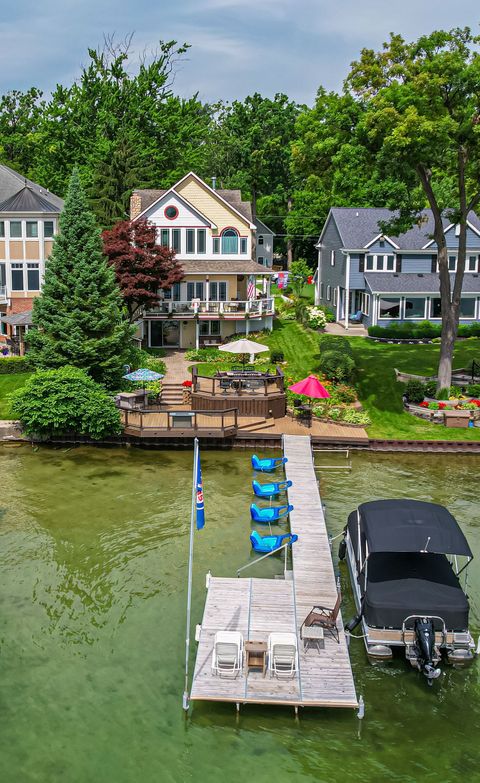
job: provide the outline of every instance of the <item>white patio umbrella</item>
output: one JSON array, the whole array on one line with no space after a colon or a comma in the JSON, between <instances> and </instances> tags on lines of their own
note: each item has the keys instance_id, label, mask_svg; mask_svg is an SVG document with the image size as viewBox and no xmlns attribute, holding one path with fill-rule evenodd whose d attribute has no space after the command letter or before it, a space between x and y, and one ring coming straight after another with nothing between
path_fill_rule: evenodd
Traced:
<instances>
[{"instance_id":1,"label":"white patio umbrella","mask_svg":"<svg viewBox=\"0 0 480 783\"><path fill-rule=\"evenodd\" d=\"M236 354L250 354L250 362L253 363L255 354L267 351L270 349L266 346L247 339L241 339L236 341L235 341L219 346L219 350Z\"/></svg>"}]
</instances>

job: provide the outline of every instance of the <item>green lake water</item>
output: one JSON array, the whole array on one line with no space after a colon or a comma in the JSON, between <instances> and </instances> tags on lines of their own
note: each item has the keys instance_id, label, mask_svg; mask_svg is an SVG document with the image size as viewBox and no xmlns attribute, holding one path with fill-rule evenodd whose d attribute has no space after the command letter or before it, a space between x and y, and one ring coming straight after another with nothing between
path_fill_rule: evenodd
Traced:
<instances>
[{"instance_id":1,"label":"green lake water","mask_svg":"<svg viewBox=\"0 0 480 783\"><path fill-rule=\"evenodd\" d=\"M244 707L238 720L231 705L195 704L187 721L182 710L186 581L192 457L187 451L152 451L81 448L69 451L6 446L0 449L0 783L177 783L185 781L280 783L287 781L362 782L480 781L480 661L464 672L448 669L430 689L423 678L400 661L383 670L368 665L361 641L352 642L351 655L358 692L364 695L367 713L361 723L351 711L303 710L297 723L291 709ZM471 622L476 638L480 624L479 603L480 580L479 457L469 456L359 454L352 455L353 471L320 472L327 522L333 536L341 530L348 514L359 502L382 497L414 497L447 505L459 521L477 558L470 567ZM205 594L205 573L230 576L249 559L250 453L239 451L204 451L202 455L206 504L206 529L195 536L194 622L200 622ZM344 563L339 567L345 596L344 618L354 612ZM254 573L267 577L281 571L281 563L266 561ZM341 463L341 456L318 454L316 462Z\"/></svg>"}]
</instances>

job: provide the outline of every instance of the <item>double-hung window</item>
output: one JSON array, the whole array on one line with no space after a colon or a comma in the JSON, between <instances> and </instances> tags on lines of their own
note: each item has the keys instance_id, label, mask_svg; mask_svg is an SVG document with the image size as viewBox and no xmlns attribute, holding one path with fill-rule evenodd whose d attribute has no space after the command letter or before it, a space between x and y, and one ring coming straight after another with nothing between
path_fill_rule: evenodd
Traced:
<instances>
[{"instance_id":1,"label":"double-hung window","mask_svg":"<svg viewBox=\"0 0 480 783\"><path fill-rule=\"evenodd\" d=\"M172 249L177 253L181 251L181 233L180 229L172 229Z\"/></svg>"},{"instance_id":2,"label":"double-hung window","mask_svg":"<svg viewBox=\"0 0 480 783\"><path fill-rule=\"evenodd\" d=\"M5 223L2 219L2 221L0 221L0 238L4 238L5 236Z\"/></svg>"},{"instance_id":3,"label":"double-hung window","mask_svg":"<svg viewBox=\"0 0 480 783\"><path fill-rule=\"evenodd\" d=\"M220 237L213 237L213 253L215 254L219 254L220 252L220 244L221 240Z\"/></svg>"},{"instance_id":4,"label":"double-hung window","mask_svg":"<svg viewBox=\"0 0 480 783\"><path fill-rule=\"evenodd\" d=\"M40 290L40 277L39 264L37 263L27 262L27 287L28 291L36 291Z\"/></svg>"},{"instance_id":5,"label":"double-hung window","mask_svg":"<svg viewBox=\"0 0 480 783\"><path fill-rule=\"evenodd\" d=\"M187 282L187 300L191 301L193 299L197 299L204 300L204 282Z\"/></svg>"},{"instance_id":6,"label":"double-hung window","mask_svg":"<svg viewBox=\"0 0 480 783\"><path fill-rule=\"evenodd\" d=\"M54 233L54 221L48 220L49 221L44 221L43 227L44 235L45 238L49 238L53 237Z\"/></svg>"},{"instance_id":7,"label":"double-hung window","mask_svg":"<svg viewBox=\"0 0 480 783\"><path fill-rule=\"evenodd\" d=\"M38 238L38 222L36 221L26 221L26 238Z\"/></svg>"},{"instance_id":8,"label":"double-hung window","mask_svg":"<svg viewBox=\"0 0 480 783\"><path fill-rule=\"evenodd\" d=\"M220 321L200 321L199 328L199 333L201 337L210 336L216 336L220 335Z\"/></svg>"},{"instance_id":9,"label":"double-hung window","mask_svg":"<svg viewBox=\"0 0 480 783\"><path fill-rule=\"evenodd\" d=\"M471 272L476 272L477 270L478 258L476 255L469 255L466 262L466 271Z\"/></svg>"},{"instance_id":10,"label":"double-hung window","mask_svg":"<svg viewBox=\"0 0 480 783\"><path fill-rule=\"evenodd\" d=\"M12 262L11 266L12 270L12 291L24 291L24 263Z\"/></svg>"},{"instance_id":11,"label":"double-hung window","mask_svg":"<svg viewBox=\"0 0 480 783\"><path fill-rule=\"evenodd\" d=\"M195 254L195 229L186 229L186 254Z\"/></svg>"},{"instance_id":12,"label":"double-hung window","mask_svg":"<svg viewBox=\"0 0 480 783\"><path fill-rule=\"evenodd\" d=\"M167 300L180 301L180 296L181 292L180 283L174 283L172 287L168 289L163 290L164 299Z\"/></svg>"},{"instance_id":13,"label":"double-hung window","mask_svg":"<svg viewBox=\"0 0 480 783\"><path fill-rule=\"evenodd\" d=\"M168 229L162 228L161 231L161 245L168 248L170 245L170 230Z\"/></svg>"},{"instance_id":14,"label":"double-hung window","mask_svg":"<svg viewBox=\"0 0 480 783\"><path fill-rule=\"evenodd\" d=\"M4 262L0 262L0 288L5 288L6 286L6 265Z\"/></svg>"},{"instance_id":15,"label":"double-hung window","mask_svg":"<svg viewBox=\"0 0 480 783\"><path fill-rule=\"evenodd\" d=\"M227 297L227 286L226 282L220 281L222 282L210 282L209 287L209 297L210 301L226 301Z\"/></svg>"},{"instance_id":16,"label":"double-hung window","mask_svg":"<svg viewBox=\"0 0 480 783\"><path fill-rule=\"evenodd\" d=\"M240 240L240 253L242 254L246 254L248 246L247 237L241 237ZM263 237L261 237L262 239L263 240ZM261 244L263 244L263 241L262 242Z\"/></svg>"},{"instance_id":17,"label":"double-hung window","mask_svg":"<svg viewBox=\"0 0 480 783\"><path fill-rule=\"evenodd\" d=\"M456 256L449 256L448 259L448 270L451 272L456 272L457 263L457 259Z\"/></svg>"},{"instance_id":18,"label":"double-hung window","mask_svg":"<svg viewBox=\"0 0 480 783\"><path fill-rule=\"evenodd\" d=\"M10 221L10 238L22 238L22 225L21 221Z\"/></svg>"},{"instance_id":19,"label":"double-hung window","mask_svg":"<svg viewBox=\"0 0 480 783\"><path fill-rule=\"evenodd\" d=\"M197 254L206 254L206 229L197 229Z\"/></svg>"},{"instance_id":20,"label":"double-hung window","mask_svg":"<svg viewBox=\"0 0 480 783\"><path fill-rule=\"evenodd\" d=\"M366 271L394 271L395 267L395 263L394 256L389 254L368 254L366 257L366 262L365 267Z\"/></svg>"}]
</instances>

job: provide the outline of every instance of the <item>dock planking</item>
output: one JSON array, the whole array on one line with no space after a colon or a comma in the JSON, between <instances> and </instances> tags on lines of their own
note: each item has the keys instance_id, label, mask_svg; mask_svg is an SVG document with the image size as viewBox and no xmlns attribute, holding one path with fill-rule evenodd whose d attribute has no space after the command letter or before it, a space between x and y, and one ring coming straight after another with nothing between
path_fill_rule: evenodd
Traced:
<instances>
[{"instance_id":1,"label":"dock planking","mask_svg":"<svg viewBox=\"0 0 480 783\"><path fill-rule=\"evenodd\" d=\"M290 529L300 537L292 548L293 572L291 579L227 578L211 577L202 622L190 698L194 700L320 707L343 707L354 708L358 705L343 624L339 614L340 641L339 645L330 634L325 634L325 648L319 652L311 647L305 652L300 637L301 624L313 605L333 606L336 599L336 584L324 515L313 464L310 436L284 435L284 455L289 459L285 467L286 478L293 481L288 500L295 506L290 516ZM299 654L299 667L296 676L290 679L273 678L258 671L244 672L234 679L212 675L211 664L215 633L221 630L239 630L246 640L266 641L271 632L293 632L297 634Z\"/></svg>"}]
</instances>

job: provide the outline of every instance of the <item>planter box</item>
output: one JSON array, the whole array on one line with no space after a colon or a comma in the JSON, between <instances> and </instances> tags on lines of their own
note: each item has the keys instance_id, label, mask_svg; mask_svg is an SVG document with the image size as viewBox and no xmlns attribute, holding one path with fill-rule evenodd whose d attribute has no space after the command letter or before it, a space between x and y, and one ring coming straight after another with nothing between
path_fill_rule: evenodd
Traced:
<instances>
[{"instance_id":1,"label":"planter box","mask_svg":"<svg viewBox=\"0 0 480 783\"><path fill-rule=\"evenodd\" d=\"M451 428L468 428L470 419L472 418L470 411L447 411L443 410L444 418L444 422L446 427Z\"/></svg>"}]
</instances>

